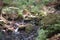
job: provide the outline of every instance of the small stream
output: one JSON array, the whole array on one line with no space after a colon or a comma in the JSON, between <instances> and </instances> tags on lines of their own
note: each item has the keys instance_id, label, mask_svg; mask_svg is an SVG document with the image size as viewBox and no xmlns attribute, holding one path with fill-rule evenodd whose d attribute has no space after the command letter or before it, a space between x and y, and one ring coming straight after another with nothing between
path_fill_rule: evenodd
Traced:
<instances>
[{"instance_id":1,"label":"small stream","mask_svg":"<svg viewBox=\"0 0 60 40\"><path fill-rule=\"evenodd\" d=\"M2 32L3 36L2 37L1 40L35 40L35 37L37 37L38 36L38 33L37 33L38 28L40 27L35 25L35 21L32 21L31 24L33 24L34 26L33 27L35 28L31 31L29 33L25 32L24 29L21 29L19 30L19 28L17 27L18 23L20 23L20 24L26 24L26 23L30 23L29 21L25 21L23 20L22 22L18 22L14 24L17 24L17 25L15 25L16 28L15 31L12 32L10 31L7 33L7 32ZM19 31L18 30L19 30Z\"/></svg>"}]
</instances>

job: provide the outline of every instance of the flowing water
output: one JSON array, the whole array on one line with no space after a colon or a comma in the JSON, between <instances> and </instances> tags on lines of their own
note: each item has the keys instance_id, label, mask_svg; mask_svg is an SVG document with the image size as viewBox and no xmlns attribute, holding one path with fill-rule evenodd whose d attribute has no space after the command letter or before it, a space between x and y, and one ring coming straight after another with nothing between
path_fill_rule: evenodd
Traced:
<instances>
[{"instance_id":1,"label":"flowing water","mask_svg":"<svg viewBox=\"0 0 60 40\"><path fill-rule=\"evenodd\" d=\"M1 40L35 40L35 36L36 38L38 34L37 32L38 26L35 25L35 21L30 22L34 25L34 29L29 33L25 32L24 29L23 29L19 31L18 32L19 28L19 27L16 26L20 24L18 23L22 24L26 24L27 22L23 20L22 22L18 22L14 24L17 24L13 27L15 27L15 31L11 32L11 30L9 33L5 32L2 32L3 36L2 36ZM29 21L28 20L28 22L29 22Z\"/></svg>"}]
</instances>

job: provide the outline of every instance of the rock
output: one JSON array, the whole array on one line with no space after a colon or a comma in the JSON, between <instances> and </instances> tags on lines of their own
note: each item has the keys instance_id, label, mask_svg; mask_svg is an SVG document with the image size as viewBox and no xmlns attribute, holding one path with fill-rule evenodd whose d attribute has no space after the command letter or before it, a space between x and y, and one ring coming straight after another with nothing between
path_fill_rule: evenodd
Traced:
<instances>
[{"instance_id":1,"label":"rock","mask_svg":"<svg viewBox=\"0 0 60 40\"><path fill-rule=\"evenodd\" d=\"M26 32L28 33L34 29L34 26L31 24L27 24L26 28L25 29Z\"/></svg>"}]
</instances>

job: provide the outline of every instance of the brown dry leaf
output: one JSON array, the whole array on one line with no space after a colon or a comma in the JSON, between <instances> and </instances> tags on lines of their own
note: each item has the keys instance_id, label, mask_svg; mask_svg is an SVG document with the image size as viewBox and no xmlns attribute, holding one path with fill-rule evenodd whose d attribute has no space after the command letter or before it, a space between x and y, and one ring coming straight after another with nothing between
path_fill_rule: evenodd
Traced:
<instances>
[{"instance_id":1,"label":"brown dry leaf","mask_svg":"<svg viewBox=\"0 0 60 40\"><path fill-rule=\"evenodd\" d=\"M15 28L12 27L8 28L8 30L14 31L14 29Z\"/></svg>"},{"instance_id":2,"label":"brown dry leaf","mask_svg":"<svg viewBox=\"0 0 60 40\"><path fill-rule=\"evenodd\" d=\"M24 15L30 15L31 13L26 9L24 9L23 12Z\"/></svg>"},{"instance_id":3,"label":"brown dry leaf","mask_svg":"<svg viewBox=\"0 0 60 40\"><path fill-rule=\"evenodd\" d=\"M9 26L11 25L6 25L5 23L4 28L8 28L6 29L9 30L14 31L14 27Z\"/></svg>"},{"instance_id":4,"label":"brown dry leaf","mask_svg":"<svg viewBox=\"0 0 60 40\"><path fill-rule=\"evenodd\" d=\"M5 23L9 22L4 18L5 17L0 16L0 19Z\"/></svg>"}]
</instances>

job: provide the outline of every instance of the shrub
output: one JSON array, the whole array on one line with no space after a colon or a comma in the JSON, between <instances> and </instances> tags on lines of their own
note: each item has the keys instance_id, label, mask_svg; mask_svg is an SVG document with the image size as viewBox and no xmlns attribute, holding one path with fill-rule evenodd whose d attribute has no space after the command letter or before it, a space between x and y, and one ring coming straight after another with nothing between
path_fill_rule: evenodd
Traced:
<instances>
[{"instance_id":1,"label":"shrub","mask_svg":"<svg viewBox=\"0 0 60 40\"><path fill-rule=\"evenodd\" d=\"M60 14L58 13L53 14L55 13L51 14L47 14L49 15L43 17L41 21L41 25L42 23L41 28L42 29L38 30L38 33L39 35L36 40L46 40L56 34L60 33L60 20L59 22L60 18Z\"/></svg>"}]
</instances>

